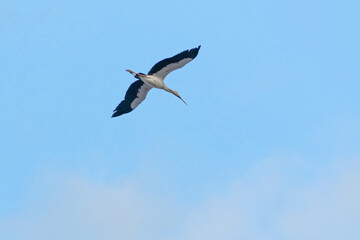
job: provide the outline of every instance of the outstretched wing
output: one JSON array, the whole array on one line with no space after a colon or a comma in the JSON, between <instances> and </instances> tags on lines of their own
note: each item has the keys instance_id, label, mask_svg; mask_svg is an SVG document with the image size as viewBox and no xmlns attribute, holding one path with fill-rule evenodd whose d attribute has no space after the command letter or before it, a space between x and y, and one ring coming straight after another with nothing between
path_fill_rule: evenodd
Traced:
<instances>
[{"instance_id":1,"label":"outstretched wing","mask_svg":"<svg viewBox=\"0 0 360 240\"><path fill-rule=\"evenodd\" d=\"M138 80L133 83L130 86L126 93L125 98L116 108L112 117L117 117L123 114L128 113L135 109L146 97L147 94L152 87L140 80Z\"/></svg>"},{"instance_id":2,"label":"outstretched wing","mask_svg":"<svg viewBox=\"0 0 360 240\"><path fill-rule=\"evenodd\" d=\"M201 46L196 47L198 48L192 48L194 49L184 51L170 58L167 58L155 64L151 69L148 74L149 75L155 75L163 79L171 72L182 67L191 61L197 56Z\"/></svg>"}]
</instances>

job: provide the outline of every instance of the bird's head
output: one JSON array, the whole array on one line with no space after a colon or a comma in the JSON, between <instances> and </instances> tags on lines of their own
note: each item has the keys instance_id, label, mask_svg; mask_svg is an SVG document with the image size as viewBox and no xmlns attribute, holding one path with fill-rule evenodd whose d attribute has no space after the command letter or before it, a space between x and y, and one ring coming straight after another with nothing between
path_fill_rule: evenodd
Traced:
<instances>
[{"instance_id":1,"label":"bird's head","mask_svg":"<svg viewBox=\"0 0 360 240\"><path fill-rule=\"evenodd\" d=\"M177 91L173 90L171 90L171 94L172 93L179 98L187 105L187 104L181 97Z\"/></svg>"}]
</instances>

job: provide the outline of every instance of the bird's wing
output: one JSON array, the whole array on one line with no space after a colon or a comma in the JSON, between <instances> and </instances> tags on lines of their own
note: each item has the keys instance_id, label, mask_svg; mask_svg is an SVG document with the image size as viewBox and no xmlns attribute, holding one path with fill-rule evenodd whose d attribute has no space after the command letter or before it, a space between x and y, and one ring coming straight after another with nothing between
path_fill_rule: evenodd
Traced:
<instances>
[{"instance_id":1,"label":"bird's wing","mask_svg":"<svg viewBox=\"0 0 360 240\"><path fill-rule=\"evenodd\" d=\"M138 81L133 82L130 86L126 93L125 98L116 108L112 117L116 117L126 113L128 113L135 109L146 97L147 94L152 87L140 80L136 80Z\"/></svg>"},{"instance_id":2,"label":"bird's wing","mask_svg":"<svg viewBox=\"0 0 360 240\"><path fill-rule=\"evenodd\" d=\"M155 64L151 69L148 74L149 75L155 75L163 79L171 72L182 67L191 61L197 56L201 46L199 46L199 47L184 51L170 58L167 58Z\"/></svg>"}]
</instances>

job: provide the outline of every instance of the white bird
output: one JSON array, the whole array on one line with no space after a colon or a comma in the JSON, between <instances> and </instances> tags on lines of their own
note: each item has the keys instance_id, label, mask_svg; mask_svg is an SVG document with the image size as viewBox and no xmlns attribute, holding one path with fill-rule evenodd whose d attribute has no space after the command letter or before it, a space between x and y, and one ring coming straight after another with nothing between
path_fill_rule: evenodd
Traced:
<instances>
[{"instance_id":1,"label":"white bird","mask_svg":"<svg viewBox=\"0 0 360 240\"><path fill-rule=\"evenodd\" d=\"M198 54L199 50L201 46L197 46L199 47L184 51L170 58L167 58L155 64L151 69L147 75L141 73L137 73L131 70L126 70L139 80L132 83L126 93L125 98L116 108L113 113L112 117L116 117L126 113L128 113L135 109L145 98L150 89L155 88L162 89L173 94L182 100L186 105L186 103L180 96L178 92L167 87L164 82L165 77L171 72L182 67L194 59Z\"/></svg>"}]
</instances>

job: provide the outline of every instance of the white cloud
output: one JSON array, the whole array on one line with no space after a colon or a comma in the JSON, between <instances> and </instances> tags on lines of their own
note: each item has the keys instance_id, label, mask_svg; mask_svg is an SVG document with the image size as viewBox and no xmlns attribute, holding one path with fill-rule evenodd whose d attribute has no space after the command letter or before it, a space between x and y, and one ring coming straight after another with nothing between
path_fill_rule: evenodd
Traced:
<instances>
[{"instance_id":1,"label":"white cloud","mask_svg":"<svg viewBox=\"0 0 360 240\"><path fill-rule=\"evenodd\" d=\"M187 207L166 196L147 191L144 184L129 181L114 185L97 183L89 180L69 177L58 178L58 182L50 181L51 193L30 205L28 210L16 216L3 218L0 222L0 234L2 238L10 240L42 239L130 239L174 239L178 240L203 239L209 240L258 239L360 239L358 228L360 221L360 165L353 161L352 165L340 168L342 162L324 167L322 170L312 170L310 166L304 166L300 160L284 159L278 160L271 159L260 164L228 186L218 190L216 194L206 197L202 203Z\"/></svg>"},{"instance_id":2,"label":"white cloud","mask_svg":"<svg viewBox=\"0 0 360 240\"><path fill-rule=\"evenodd\" d=\"M209 240L226 239L272 239L276 240L283 239L360 239L359 229L360 219L360 166L355 160L351 166L339 167L349 163L339 162L333 165L328 165L322 170L311 173L311 166L304 166L298 160L287 163L283 160L270 159L256 167L232 185L230 190L221 195L215 196L202 206L200 210L190 213L191 217L182 239L205 239ZM303 177L308 174L312 176Z\"/></svg>"},{"instance_id":3,"label":"white cloud","mask_svg":"<svg viewBox=\"0 0 360 240\"><path fill-rule=\"evenodd\" d=\"M348 239L360 239L360 229L359 231L360 222L360 164L355 164L345 171L339 169L340 174L334 174L326 175L315 184L307 188L298 190L297 198L291 199L290 205L284 215L279 224L280 228L287 239Z\"/></svg>"},{"instance_id":4,"label":"white cloud","mask_svg":"<svg viewBox=\"0 0 360 240\"><path fill-rule=\"evenodd\" d=\"M81 179L72 178L60 183L53 183L54 194L43 199L29 208L26 212L19 216L12 219L3 219L0 225L1 234L4 239L39 239L141 239L145 236L149 239L166 239L166 233L162 229L171 229L176 222L173 219L173 212L174 207L167 206L167 202L157 196L154 196L138 187L134 183L129 183L121 187L117 187L96 183Z\"/></svg>"}]
</instances>

